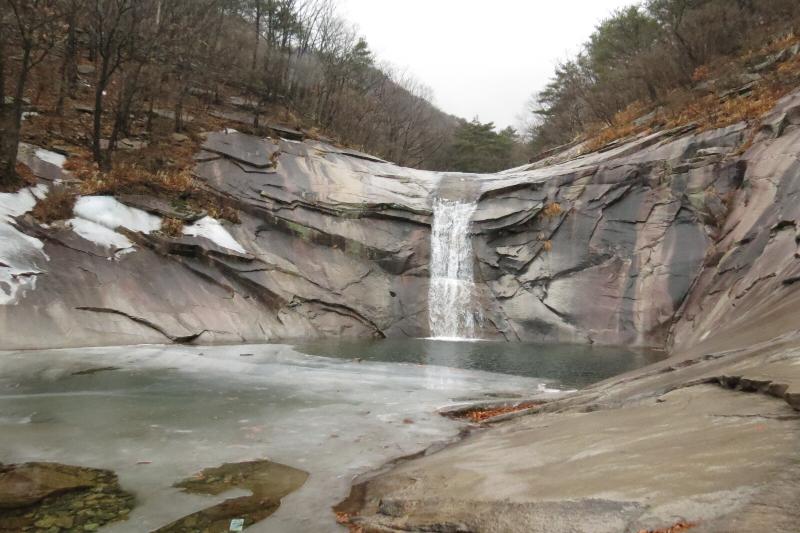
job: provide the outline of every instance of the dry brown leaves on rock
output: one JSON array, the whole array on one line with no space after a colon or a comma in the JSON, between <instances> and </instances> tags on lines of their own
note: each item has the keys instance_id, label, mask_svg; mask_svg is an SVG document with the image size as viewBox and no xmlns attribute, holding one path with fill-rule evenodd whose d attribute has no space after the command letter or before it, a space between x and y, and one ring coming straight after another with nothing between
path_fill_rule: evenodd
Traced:
<instances>
[{"instance_id":1,"label":"dry brown leaves on rock","mask_svg":"<svg viewBox=\"0 0 800 533\"><path fill-rule=\"evenodd\" d=\"M562 206L557 202L553 202L545 205L542 210L543 215L550 218L560 215L563 211Z\"/></svg>"},{"instance_id":2,"label":"dry brown leaves on rock","mask_svg":"<svg viewBox=\"0 0 800 533\"><path fill-rule=\"evenodd\" d=\"M644 529L639 531L638 533L681 533L696 526L698 524L684 521L681 521L667 528L653 529Z\"/></svg>"},{"instance_id":3,"label":"dry brown leaves on rock","mask_svg":"<svg viewBox=\"0 0 800 533\"><path fill-rule=\"evenodd\" d=\"M21 162L17 162L15 168L16 172L21 179L27 184L36 184L36 178L32 170L28 166Z\"/></svg>"},{"instance_id":4,"label":"dry brown leaves on rock","mask_svg":"<svg viewBox=\"0 0 800 533\"><path fill-rule=\"evenodd\" d=\"M101 194L136 193L160 193L168 195L177 195L191 192L194 186L193 179L188 170L151 172L141 166L132 164L121 164L114 167L111 171L102 173L93 170L87 175L82 175L81 193L86 195Z\"/></svg>"},{"instance_id":5,"label":"dry brown leaves on rock","mask_svg":"<svg viewBox=\"0 0 800 533\"><path fill-rule=\"evenodd\" d=\"M355 516L349 513L345 512L335 512L336 520L337 523L346 527L347 527L350 533L363 533L363 527L359 525L351 523L352 516Z\"/></svg>"},{"instance_id":6,"label":"dry brown leaves on rock","mask_svg":"<svg viewBox=\"0 0 800 533\"><path fill-rule=\"evenodd\" d=\"M28 166L20 162L16 162L15 171L18 179L14 180L12 179L10 183L4 184L0 183L0 192L7 193L13 193L25 187L31 186L36 184L36 177Z\"/></svg>"},{"instance_id":7,"label":"dry brown leaves on rock","mask_svg":"<svg viewBox=\"0 0 800 533\"><path fill-rule=\"evenodd\" d=\"M161 227L160 231L165 235L172 237L179 237L183 234L183 230L184 224L182 220L170 217L165 217L162 221Z\"/></svg>"},{"instance_id":8,"label":"dry brown leaves on rock","mask_svg":"<svg viewBox=\"0 0 800 533\"><path fill-rule=\"evenodd\" d=\"M76 200L76 193L67 187L56 187L47 196L38 200L32 211L32 214L36 220L42 223L47 224L60 220L66 220L72 218L73 214L73 210Z\"/></svg>"},{"instance_id":9,"label":"dry brown leaves on rock","mask_svg":"<svg viewBox=\"0 0 800 533\"><path fill-rule=\"evenodd\" d=\"M524 402L519 404L510 406L504 406L485 408L478 408L470 410L458 415L459 418L465 418L475 423L479 423L499 415L516 412L531 408L537 407L541 404L534 402Z\"/></svg>"}]
</instances>

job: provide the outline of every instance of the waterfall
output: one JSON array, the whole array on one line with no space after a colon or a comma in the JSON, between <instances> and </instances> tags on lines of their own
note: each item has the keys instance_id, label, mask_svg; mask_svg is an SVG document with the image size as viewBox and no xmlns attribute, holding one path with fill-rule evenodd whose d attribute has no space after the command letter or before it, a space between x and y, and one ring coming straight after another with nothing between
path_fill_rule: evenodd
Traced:
<instances>
[{"instance_id":1,"label":"waterfall","mask_svg":"<svg viewBox=\"0 0 800 533\"><path fill-rule=\"evenodd\" d=\"M469 231L471 218L476 206L475 202L467 203L436 198L433 203L433 221L431 237L430 282L428 299L429 309L429 323L432 336L436 338L473 338L475 326L473 303L474 288L472 243Z\"/></svg>"}]
</instances>

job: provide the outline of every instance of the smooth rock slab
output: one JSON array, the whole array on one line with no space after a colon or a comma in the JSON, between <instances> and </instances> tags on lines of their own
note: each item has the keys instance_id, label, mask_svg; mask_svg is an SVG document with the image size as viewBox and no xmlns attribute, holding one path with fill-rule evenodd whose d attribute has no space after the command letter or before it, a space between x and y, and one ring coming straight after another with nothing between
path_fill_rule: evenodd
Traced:
<instances>
[{"instance_id":1,"label":"smooth rock slab","mask_svg":"<svg viewBox=\"0 0 800 533\"><path fill-rule=\"evenodd\" d=\"M236 132L214 132L209 135L202 148L208 151L219 153L251 166L261 168L272 166L271 157L279 148L267 140Z\"/></svg>"},{"instance_id":2,"label":"smooth rock slab","mask_svg":"<svg viewBox=\"0 0 800 533\"><path fill-rule=\"evenodd\" d=\"M516 532L631 531L667 527L681 519L710 525L742 509L787 468L793 467L800 438L800 423L795 413L785 402L758 395L731 392L710 384L676 390L644 404L598 411L532 415L475 436L438 453L410 461L362 486L364 504L354 522L369 528L432 531L446 524L461 524L459 531L491 531Z\"/></svg>"}]
</instances>

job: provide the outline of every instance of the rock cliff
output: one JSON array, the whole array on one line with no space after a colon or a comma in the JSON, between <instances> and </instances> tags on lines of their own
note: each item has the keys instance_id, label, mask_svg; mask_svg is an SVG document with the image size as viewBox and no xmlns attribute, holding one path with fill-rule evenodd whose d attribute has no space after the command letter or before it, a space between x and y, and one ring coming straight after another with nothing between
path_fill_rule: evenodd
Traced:
<instances>
[{"instance_id":1,"label":"rock cliff","mask_svg":"<svg viewBox=\"0 0 800 533\"><path fill-rule=\"evenodd\" d=\"M72 220L44 227L25 213L45 188L2 196L0 260L0 349L162 342L249 342L315 336L399 337L428 335L427 304L431 201L436 194L477 201L472 225L482 337L502 339L687 347L720 339L733 342L744 324L759 324L756 335L769 339L793 327L785 316L800 300L797 251L800 181L800 91L785 97L755 130L743 124L705 132L689 126L626 140L585 155L575 147L533 164L492 175L442 174L399 167L368 155L320 142L260 139L232 131L210 133L196 159L195 175L211 193L227 200L240 211L240 225L187 217L159 198L129 195L85 202ZM70 177L46 154L31 148L21 154L44 184ZM184 235L176 238L154 231L163 216L185 218Z\"/></svg>"}]
</instances>

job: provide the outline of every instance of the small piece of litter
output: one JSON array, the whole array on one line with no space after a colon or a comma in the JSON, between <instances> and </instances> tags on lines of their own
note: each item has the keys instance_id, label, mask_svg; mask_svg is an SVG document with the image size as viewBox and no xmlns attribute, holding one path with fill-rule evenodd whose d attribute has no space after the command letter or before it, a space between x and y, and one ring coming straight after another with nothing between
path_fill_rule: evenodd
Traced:
<instances>
[{"instance_id":1,"label":"small piece of litter","mask_svg":"<svg viewBox=\"0 0 800 533\"><path fill-rule=\"evenodd\" d=\"M242 532L244 528L244 519L241 518L231 519L229 530L231 532Z\"/></svg>"},{"instance_id":2,"label":"small piece of litter","mask_svg":"<svg viewBox=\"0 0 800 533\"><path fill-rule=\"evenodd\" d=\"M141 461L137 461L136 465L143 465L152 464L152 461L147 460L143 460Z\"/></svg>"}]
</instances>

